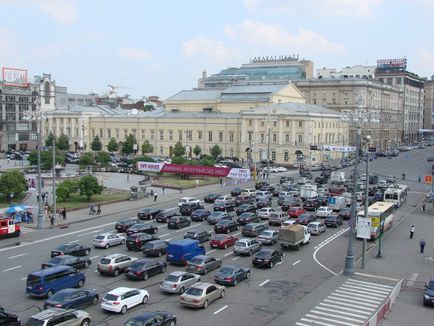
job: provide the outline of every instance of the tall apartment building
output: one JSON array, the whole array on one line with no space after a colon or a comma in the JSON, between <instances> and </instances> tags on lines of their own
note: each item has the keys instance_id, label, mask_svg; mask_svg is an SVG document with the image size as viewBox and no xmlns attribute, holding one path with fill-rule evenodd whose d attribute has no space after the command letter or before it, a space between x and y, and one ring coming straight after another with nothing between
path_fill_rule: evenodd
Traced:
<instances>
[{"instance_id":1,"label":"tall apartment building","mask_svg":"<svg viewBox=\"0 0 434 326\"><path fill-rule=\"evenodd\" d=\"M430 129L434 129L433 126L433 121L432 117L434 112L434 75L433 75L430 80L426 80L424 84L424 96L425 94L424 103L423 128L424 129L428 130ZM431 135L434 135L430 132L426 133Z\"/></svg>"}]
</instances>

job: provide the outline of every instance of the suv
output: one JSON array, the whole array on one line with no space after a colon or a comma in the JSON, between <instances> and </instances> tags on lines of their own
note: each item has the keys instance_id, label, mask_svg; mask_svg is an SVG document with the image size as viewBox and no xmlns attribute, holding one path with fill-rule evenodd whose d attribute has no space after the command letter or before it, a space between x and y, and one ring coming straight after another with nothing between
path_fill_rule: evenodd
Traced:
<instances>
[{"instance_id":1,"label":"suv","mask_svg":"<svg viewBox=\"0 0 434 326\"><path fill-rule=\"evenodd\" d=\"M155 241L146 242L142 248L142 253L147 256L156 256L160 257L167 252L167 242L163 240L153 240Z\"/></svg>"},{"instance_id":2,"label":"suv","mask_svg":"<svg viewBox=\"0 0 434 326\"><path fill-rule=\"evenodd\" d=\"M178 206L181 207L183 203L184 204L195 203L200 204L200 200L196 198L192 197L185 197L181 198L178 202Z\"/></svg>"},{"instance_id":3,"label":"suv","mask_svg":"<svg viewBox=\"0 0 434 326\"><path fill-rule=\"evenodd\" d=\"M217 224L221 219L232 219L232 216L225 212L213 212L208 216L207 220L208 224L213 225Z\"/></svg>"},{"instance_id":4,"label":"suv","mask_svg":"<svg viewBox=\"0 0 434 326\"><path fill-rule=\"evenodd\" d=\"M156 208L143 208L138 211L137 216L138 218L143 220L150 219L154 219L157 215L157 214L161 212L161 210Z\"/></svg>"},{"instance_id":5,"label":"suv","mask_svg":"<svg viewBox=\"0 0 434 326\"><path fill-rule=\"evenodd\" d=\"M175 217L171 217L168 222L168 229L181 229L181 228L189 226L191 224L191 220L188 218L184 216L173 216Z\"/></svg>"},{"instance_id":6,"label":"suv","mask_svg":"<svg viewBox=\"0 0 434 326\"><path fill-rule=\"evenodd\" d=\"M85 311L81 310L77 310L57 308L51 308L42 311L30 317L30 318L26 323L26 325L36 325L40 326L57 325L79 326L90 325L90 315Z\"/></svg>"},{"instance_id":7,"label":"suv","mask_svg":"<svg viewBox=\"0 0 434 326\"><path fill-rule=\"evenodd\" d=\"M137 258L132 257L122 254L114 254L101 258L98 264L97 269L100 274L106 274L110 275L117 276L133 263Z\"/></svg>"},{"instance_id":8,"label":"suv","mask_svg":"<svg viewBox=\"0 0 434 326\"><path fill-rule=\"evenodd\" d=\"M236 241L234 245L234 249L233 250L234 254L252 255L253 253L254 252L259 251L262 247L262 243L259 241L255 239L241 239L237 241Z\"/></svg>"},{"instance_id":9,"label":"suv","mask_svg":"<svg viewBox=\"0 0 434 326\"><path fill-rule=\"evenodd\" d=\"M135 218L123 218L125 219L118 220L115 225L115 230L121 233L122 233L126 232L128 228L129 228L133 225L139 223L140 221Z\"/></svg>"},{"instance_id":10,"label":"suv","mask_svg":"<svg viewBox=\"0 0 434 326\"><path fill-rule=\"evenodd\" d=\"M126 246L128 250L141 250L143 247L143 245L150 241L159 240L159 239L160 238L155 235L151 235L147 233L137 233L131 235L127 237L126 242Z\"/></svg>"},{"instance_id":11,"label":"suv","mask_svg":"<svg viewBox=\"0 0 434 326\"><path fill-rule=\"evenodd\" d=\"M265 225L260 223L249 223L244 226L241 233L245 236L253 237L257 237L260 233L269 228Z\"/></svg>"},{"instance_id":12,"label":"suv","mask_svg":"<svg viewBox=\"0 0 434 326\"><path fill-rule=\"evenodd\" d=\"M183 204L179 207L179 211L182 216L190 216L195 210L204 208L200 203L192 202L191 203L187 203Z\"/></svg>"},{"instance_id":13,"label":"suv","mask_svg":"<svg viewBox=\"0 0 434 326\"><path fill-rule=\"evenodd\" d=\"M128 237L129 236L136 233L141 233L156 234L158 231L158 227L157 227L152 223L154 222L149 222L145 223L139 223L135 224L129 228L128 229L126 233Z\"/></svg>"},{"instance_id":14,"label":"suv","mask_svg":"<svg viewBox=\"0 0 434 326\"><path fill-rule=\"evenodd\" d=\"M211 233L205 230L200 230L194 229L185 233L183 237L185 238L183 239L190 239L197 240L201 243L206 241L210 241L211 237Z\"/></svg>"},{"instance_id":15,"label":"suv","mask_svg":"<svg viewBox=\"0 0 434 326\"><path fill-rule=\"evenodd\" d=\"M214 205L214 211L224 211L228 212L229 211L233 211L235 210L235 206L234 203L230 202L218 202L216 201Z\"/></svg>"}]
</instances>

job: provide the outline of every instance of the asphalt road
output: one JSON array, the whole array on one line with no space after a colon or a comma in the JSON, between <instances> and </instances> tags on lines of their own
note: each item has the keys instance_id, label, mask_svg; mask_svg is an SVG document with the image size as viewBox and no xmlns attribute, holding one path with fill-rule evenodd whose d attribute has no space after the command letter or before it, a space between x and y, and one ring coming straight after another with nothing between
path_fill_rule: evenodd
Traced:
<instances>
[{"instance_id":1,"label":"asphalt road","mask_svg":"<svg viewBox=\"0 0 434 326\"><path fill-rule=\"evenodd\" d=\"M324 281L342 270L348 241L346 223L338 229L329 229L319 236L313 237L310 244L297 251L286 251L283 263L271 269L259 269L252 267L250 257L235 257L231 252L231 248L224 250L211 250L208 243L204 244L210 255L223 260L223 264L237 264L251 267L251 278L247 281L243 281L235 287L228 287L225 297L214 302L205 310L201 309L195 310L182 307L179 303L179 296L160 293L158 285L166 274L183 268L178 266L169 266L166 273L152 277L146 281L130 281L122 274L118 277L100 276L96 271L96 265L100 257L113 253L127 253L138 258L143 258L141 252L129 252L122 246L105 249L93 249L90 255L93 263L86 273L87 280L84 288L95 288L101 295L119 286L137 287L146 288L150 294L150 300L148 304L134 308L125 315L108 314L101 310L99 304L86 310L91 314L93 325L120 325L126 320L144 310L168 310L177 315L179 325L215 325L222 322L232 325L267 325L283 314L291 311L291 306L302 299ZM39 269L41 263L49 259L51 249L63 242L77 242L90 245L95 234L114 230L114 224L117 219L135 215L136 211L128 210L128 203L118 205L122 213L109 215L98 219L71 225L67 231L55 230L34 231L22 235L21 245L1 248L0 272L3 276L0 281L0 305L17 313L23 321L36 312L43 305L43 300L28 298L25 294L25 279L28 273ZM406 182L412 191L406 204L398 212L400 217L406 216L414 209L413 205L419 201L431 187L417 182L418 175L431 174L431 163L426 163L426 157L433 156L434 147L429 147L424 150L413 150L391 160L380 158L373 162L371 171L384 175L393 174L398 177L405 171L407 178ZM182 238L186 228L179 230L168 230L166 225L160 225L158 235L165 240ZM189 228L201 227L209 230L213 228L206 223L193 222ZM177 209L177 201L173 200L157 207ZM10 245L18 240L5 238L0 245ZM204 280L213 280L214 271L201 278ZM229 192L231 189L216 186L216 190ZM356 241L357 253L360 253L361 241ZM387 237L383 244L387 248Z\"/></svg>"}]
</instances>

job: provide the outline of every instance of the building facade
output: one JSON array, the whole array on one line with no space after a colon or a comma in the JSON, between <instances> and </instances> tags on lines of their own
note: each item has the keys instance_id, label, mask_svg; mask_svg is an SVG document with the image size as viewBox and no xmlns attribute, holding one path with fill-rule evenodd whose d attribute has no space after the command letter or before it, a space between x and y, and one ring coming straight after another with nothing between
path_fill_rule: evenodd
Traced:
<instances>
[{"instance_id":1,"label":"building facade","mask_svg":"<svg viewBox=\"0 0 434 326\"><path fill-rule=\"evenodd\" d=\"M327 68L317 69L317 79L326 78L336 78L340 79L345 78L351 78L351 79L355 78L360 79L358 78L367 79L375 79L375 72L376 66L370 66L354 65L356 66L346 67L339 71L333 68Z\"/></svg>"},{"instance_id":2,"label":"building facade","mask_svg":"<svg viewBox=\"0 0 434 326\"><path fill-rule=\"evenodd\" d=\"M424 84L424 106L423 125L423 129L433 129L433 123L432 116L434 112L434 75L433 77L432 75L431 80L426 80ZM434 136L431 132L431 136Z\"/></svg>"}]
</instances>

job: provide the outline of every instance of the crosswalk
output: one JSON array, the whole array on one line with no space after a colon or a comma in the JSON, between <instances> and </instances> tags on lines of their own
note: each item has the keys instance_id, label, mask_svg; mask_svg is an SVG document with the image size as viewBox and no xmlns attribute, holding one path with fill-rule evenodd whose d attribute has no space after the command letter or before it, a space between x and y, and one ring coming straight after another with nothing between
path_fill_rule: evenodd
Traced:
<instances>
[{"instance_id":1,"label":"crosswalk","mask_svg":"<svg viewBox=\"0 0 434 326\"><path fill-rule=\"evenodd\" d=\"M20 227L21 233L23 234L30 233L34 231L34 229L25 227Z\"/></svg>"},{"instance_id":2,"label":"crosswalk","mask_svg":"<svg viewBox=\"0 0 434 326\"><path fill-rule=\"evenodd\" d=\"M307 313L295 324L298 326L313 326L317 325L326 326L355 326L364 325L390 295L394 287L393 286L350 278L333 292Z\"/></svg>"}]
</instances>

